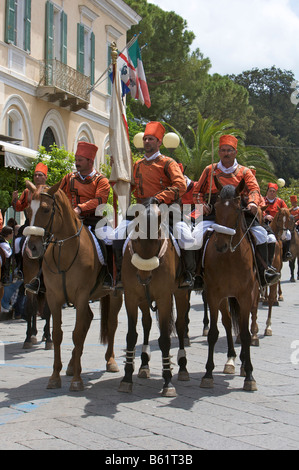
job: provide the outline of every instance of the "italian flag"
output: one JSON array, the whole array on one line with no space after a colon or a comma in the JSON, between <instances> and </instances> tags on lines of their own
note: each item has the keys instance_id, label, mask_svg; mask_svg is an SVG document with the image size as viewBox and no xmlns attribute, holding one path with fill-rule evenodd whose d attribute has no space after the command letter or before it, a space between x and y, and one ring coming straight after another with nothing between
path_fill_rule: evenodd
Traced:
<instances>
[{"instance_id":1,"label":"italian flag","mask_svg":"<svg viewBox=\"0 0 299 470\"><path fill-rule=\"evenodd\" d=\"M124 84L124 92L131 92L133 98L138 100L149 108L151 104L148 88L142 61L140 48L137 40L130 46L129 50L127 47L119 56L118 61L118 66L121 71L121 78Z\"/></svg>"}]
</instances>

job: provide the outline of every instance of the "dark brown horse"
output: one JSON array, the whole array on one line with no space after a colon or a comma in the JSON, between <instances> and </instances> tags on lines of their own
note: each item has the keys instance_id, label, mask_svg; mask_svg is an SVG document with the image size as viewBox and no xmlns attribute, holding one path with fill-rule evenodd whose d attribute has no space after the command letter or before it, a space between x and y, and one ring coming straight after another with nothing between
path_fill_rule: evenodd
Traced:
<instances>
[{"instance_id":1,"label":"dark brown horse","mask_svg":"<svg viewBox=\"0 0 299 470\"><path fill-rule=\"evenodd\" d=\"M215 178L220 194L215 206L216 216L215 220L218 225L219 232L214 231L206 248L204 263L204 276L206 296L210 311L210 328L208 336L209 351L206 366L206 373L202 380L201 386L208 388L213 387L213 374L214 364L213 360L215 344L218 338L219 332L217 326L218 312L223 301L229 302L230 313L235 329L240 332L241 348L240 358L242 363L241 370L243 376L245 373L244 390L253 391L257 389L252 373L253 369L250 356L250 350L251 336L249 330L249 318L254 299L253 293L256 283L256 274L254 270L253 251L250 241L246 235L247 229L244 215L241 206L240 194L244 187L244 179L236 188L230 185L222 187ZM220 231L220 226L225 229Z\"/></svg>"},{"instance_id":2,"label":"dark brown horse","mask_svg":"<svg viewBox=\"0 0 299 470\"><path fill-rule=\"evenodd\" d=\"M53 343L50 330L51 313L47 304L45 294L40 292L36 295L27 291L26 294L26 318L27 324L26 337L23 345L23 349L31 349L37 342L37 316L39 312L45 321L45 324L43 332L42 341L45 341L45 349L49 350L53 348ZM24 284L28 283L38 274L40 267L40 261L35 259L30 259L25 249L23 257L23 268Z\"/></svg>"},{"instance_id":3,"label":"dark brown horse","mask_svg":"<svg viewBox=\"0 0 299 470\"><path fill-rule=\"evenodd\" d=\"M290 280L291 282L295 282L295 277L294 275L296 258L297 260L297 280L299 280L299 234L297 229L296 228L295 220L293 216L290 215L289 225L289 229L291 232L291 236L290 251L292 255L292 259L289 261L289 265L291 273L291 277Z\"/></svg>"},{"instance_id":4,"label":"dark brown horse","mask_svg":"<svg viewBox=\"0 0 299 470\"><path fill-rule=\"evenodd\" d=\"M108 341L108 346L105 354L107 370L112 371L118 370L114 357L114 337L117 324L117 317L122 301L121 295L110 295L110 291L102 288L103 270L98 258L96 247L91 234L74 212L65 193L56 186L49 189L45 187L36 188L30 183L26 183L33 194L29 212L30 218L30 227L26 229L28 252L31 258L37 259L43 257L42 267L47 300L53 319L54 362L53 372L48 384L48 388L61 388L60 372L62 367L60 347L62 340L62 315L61 308L64 303L69 302L76 308L76 322L73 334L74 349L67 370L67 375L73 375L70 390L75 391L83 389L83 382L81 376L81 357L86 336L93 318L93 314L89 305L89 300L101 300L101 337L103 342Z\"/></svg>"},{"instance_id":5,"label":"dark brown horse","mask_svg":"<svg viewBox=\"0 0 299 470\"><path fill-rule=\"evenodd\" d=\"M144 340L141 370L138 372L143 376L148 376L148 338L151 325L150 307L156 311L159 323L160 335L158 342L162 355L162 373L164 381L162 395L169 397L176 396L176 390L172 384L171 359L169 354L171 343L170 338L173 326L173 299L175 299L177 313L176 326L179 342L178 362L179 366L179 380L190 380L186 367L187 362L184 346L185 316L188 309L189 295L187 290L178 288L178 275L180 264L180 259L173 244L161 227L160 212L157 205L151 205L145 208L146 216L146 233L136 229L131 236L125 251L122 266L122 278L124 289L124 296L128 319L127 347L126 354L125 375L118 389L122 392L132 392L132 377L134 369L135 348L137 340L137 332L136 327L139 307L143 313ZM151 236L150 229L153 220L158 220L156 236Z\"/></svg>"}]
</instances>

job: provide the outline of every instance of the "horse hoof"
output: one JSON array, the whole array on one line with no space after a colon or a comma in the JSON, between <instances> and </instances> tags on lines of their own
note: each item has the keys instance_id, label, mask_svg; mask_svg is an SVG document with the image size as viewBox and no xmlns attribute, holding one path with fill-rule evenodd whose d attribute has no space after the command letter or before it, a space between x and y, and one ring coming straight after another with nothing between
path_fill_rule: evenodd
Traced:
<instances>
[{"instance_id":1,"label":"horse hoof","mask_svg":"<svg viewBox=\"0 0 299 470\"><path fill-rule=\"evenodd\" d=\"M83 381L81 380L77 381L72 381L69 389L71 391L75 391L75 392L79 391L83 391L84 389Z\"/></svg>"},{"instance_id":2,"label":"horse hoof","mask_svg":"<svg viewBox=\"0 0 299 470\"><path fill-rule=\"evenodd\" d=\"M61 380L59 379L50 379L47 386L47 389L57 389L61 388Z\"/></svg>"},{"instance_id":3,"label":"horse hoof","mask_svg":"<svg viewBox=\"0 0 299 470\"><path fill-rule=\"evenodd\" d=\"M224 374L228 374L232 375L235 374L235 366L231 364L225 364L223 372Z\"/></svg>"},{"instance_id":4,"label":"horse hoof","mask_svg":"<svg viewBox=\"0 0 299 470\"><path fill-rule=\"evenodd\" d=\"M257 387L256 382L255 380L248 380L246 381L245 379L243 389L245 391L257 391Z\"/></svg>"},{"instance_id":5,"label":"horse hoof","mask_svg":"<svg viewBox=\"0 0 299 470\"><path fill-rule=\"evenodd\" d=\"M53 347L53 342L51 341L46 341L45 344L45 350L53 350L54 346Z\"/></svg>"},{"instance_id":6,"label":"horse hoof","mask_svg":"<svg viewBox=\"0 0 299 470\"><path fill-rule=\"evenodd\" d=\"M107 363L106 366L106 371L110 373L115 373L119 372L119 370L118 366L115 362L113 363Z\"/></svg>"},{"instance_id":7,"label":"horse hoof","mask_svg":"<svg viewBox=\"0 0 299 470\"><path fill-rule=\"evenodd\" d=\"M29 350L27 349L32 349L33 346L31 340L30 342L26 341L25 341L23 345L23 349Z\"/></svg>"},{"instance_id":8,"label":"horse hoof","mask_svg":"<svg viewBox=\"0 0 299 470\"><path fill-rule=\"evenodd\" d=\"M120 384L118 391L124 393L132 393L133 388L133 384L132 383L124 382L122 381Z\"/></svg>"},{"instance_id":9,"label":"horse hoof","mask_svg":"<svg viewBox=\"0 0 299 470\"><path fill-rule=\"evenodd\" d=\"M200 388L213 388L214 386L213 378L202 378L200 386Z\"/></svg>"},{"instance_id":10,"label":"horse hoof","mask_svg":"<svg viewBox=\"0 0 299 470\"><path fill-rule=\"evenodd\" d=\"M272 330L269 326L268 328L266 328L264 335L265 336L272 336Z\"/></svg>"},{"instance_id":11,"label":"horse hoof","mask_svg":"<svg viewBox=\"0 0 299 470\"><path fill-rule=\"evenodd\" d=\"M37 340L36 336L31 336L31 341L33 345L36 345L38 341Z\"/></svg>"},{"instance_id":12,"label":"horse hoof","mask_svg":"<svg viewBox=\"0 0 299 470\"><path fill-rule=\"evenodd\" d=\"M162 397L171 397L169 398L175 397L177 396L175 388L176 387L171 386L165 387L163 388L162 393Z\"/></svg>"},{"instance_id":13,"label":"horse hoof","mask_svg":"<svg viewBox=\"0 0 299 470\"><path fill-rule=\"evenodd\" d=\"M178 376L178 380L181 381L189 381L190 379L188 371L179 371Z\"/></svg>"},{"instance_id":14,"label":"horse hoof","mask_svg":"<svg viewBox=\"0 0 299 470\"><path fill-rule=\"evenodd\" d=\"M147 367L140 367L138 374L138 377L141 378L146 379L150 378L150 369Z\"/></svg>"},{"instance_id":15,"label":"horse hoof","mask_svg":"<svg viewBox=\"0 0 299 470\"><path fill-rule=\"evenodd\" d=\"M291 277L290 280L290 282L295 283L296 281L294 277Z\"/></svg>"},{"instance_id":16,"label":"horse hoof","mask_svg":"<svg viewBox=\"0 0 299 470\"><path fill-rule=\"evenodd\" d=\"M257 338L252 338L251 341L251 346L258 347L259 347L259 339Z\"/></svg>"},{"instance_id":17,"label":"horse hoof","mask_svg":"<svg viewBox=\"0 0 299 470\"><path fill-rule=\"evenodd\" d=\"M278 301L284 301L284 299L282 295L280 297L279 295Z\"/></svg>"}]
</instances>

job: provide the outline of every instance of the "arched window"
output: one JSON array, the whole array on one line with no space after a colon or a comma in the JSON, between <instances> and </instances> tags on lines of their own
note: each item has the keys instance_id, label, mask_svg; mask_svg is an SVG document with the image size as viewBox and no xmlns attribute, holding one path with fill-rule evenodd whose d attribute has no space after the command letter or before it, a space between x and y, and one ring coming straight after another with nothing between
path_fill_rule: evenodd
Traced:
<instances>
[{"instance_id":1,"label":"arched window","mask_svg":"<svg viewBox=\"0 0 299 470\"><path fill-rule=\"evenodd\" d=\"M48 127L44 133L41 146L45 147L45 148L47 152L51 151L50 145L51 147L55 142L56 144L55 137L53 130L52 131L51 127Z\"/></svg>"}]
</instances>

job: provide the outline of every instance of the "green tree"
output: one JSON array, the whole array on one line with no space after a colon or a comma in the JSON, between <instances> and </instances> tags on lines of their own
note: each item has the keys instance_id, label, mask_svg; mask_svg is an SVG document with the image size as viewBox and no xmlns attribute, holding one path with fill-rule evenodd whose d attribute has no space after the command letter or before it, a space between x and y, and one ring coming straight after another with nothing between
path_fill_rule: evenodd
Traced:
<instances>
[{"instance_id":1,"label":"green tree","mask_svg":"<svg viewBox=\"0 0 299 470\"><path fill-rule=\"evenodd\" d=\"M45 163L48 167L48 171L47 184L51 186L59 182L66 174L71 172L74 168L75 159L74 154L65 150L64 147L58 148L56 144L50 145L50 152L46 151L45 147L41 146L39 148L39 153L37 158L32 164L31 170L29 172L29 179L33 181L34 171L37 163L41 162Z\"/></svg>"},{"instance_id":2,"label":"green tree","mask_svg":"<svg viewBox=\"0 0 299 470\"><path fill-rule=\"evenodd\" d=\"M292 89L291 85L294 80L294 74L290 71L283 71L279 68L271 67L272 68L260 70L256 68L238 75L232 75L228 77L238 84L246 88L249 93L249 101L254 109L254 114L253 118L254 124L245 137L247 145L257 145L264 148L268 153L271 160L274 164L276 174L280 177L284 178L288 183L292 177L299 178L299 117L297 107L292 104L291 99Z\"/></svg>"}]
</instances>

